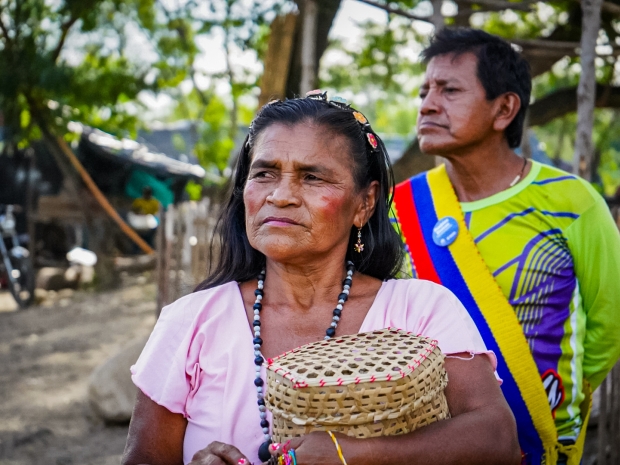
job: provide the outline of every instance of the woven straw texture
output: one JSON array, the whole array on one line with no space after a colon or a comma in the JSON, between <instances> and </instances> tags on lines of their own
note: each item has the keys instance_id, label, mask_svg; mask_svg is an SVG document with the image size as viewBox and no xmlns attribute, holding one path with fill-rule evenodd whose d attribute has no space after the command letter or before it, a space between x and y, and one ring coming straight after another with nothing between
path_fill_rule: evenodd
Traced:
<instances>
[{"instance_id":1,"label":"woven straw texture","mask_svg":"<svg viewBox=\"0 0 620 465\"><path fill-rule=\"evenodd\" d=\"M315 431L331 430L360 438L403 434L450 416L444 392L448 377L443 367L444 357L434 340L390 328L381 330L307 344L268 361L266 402L273 415L273 440L279 442Z\"/></svg>"}]
</instances>

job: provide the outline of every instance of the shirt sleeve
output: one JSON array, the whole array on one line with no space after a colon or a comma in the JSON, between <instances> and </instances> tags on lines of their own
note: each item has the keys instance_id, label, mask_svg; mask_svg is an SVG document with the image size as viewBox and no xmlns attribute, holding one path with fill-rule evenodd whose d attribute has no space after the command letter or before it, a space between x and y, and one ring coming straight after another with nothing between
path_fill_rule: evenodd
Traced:
<instances>
[{"instance_id":1,"label":"shirt sleeve","mask_svg":"<svg viewBox=\"0 0 620 465\"><path fill-rule=\"evenodd\" d=\"M583 368L584 376L590 383L594 389L599 386L620 356L620 234L603 199L597 195L596 202L566 229L566 235L574 262L575 271L585 314L585 331Z\"/></svg>"},{"instance_id":2,"label":"shirt sleeve","mask_svg":"<svg viewBox=\"0 0 620 465\"><path fill-rule=\"evenodd\" d=\"M132 381L145 395L158 404L163 406L172 412L182 414L187 417L186 405L188 398L196 387L199 374L199 349L195 339L197 333L193 306L187 305L184 298L163 309L152 333L136 364L131 367Z\"/></svg>"}]
</instances>

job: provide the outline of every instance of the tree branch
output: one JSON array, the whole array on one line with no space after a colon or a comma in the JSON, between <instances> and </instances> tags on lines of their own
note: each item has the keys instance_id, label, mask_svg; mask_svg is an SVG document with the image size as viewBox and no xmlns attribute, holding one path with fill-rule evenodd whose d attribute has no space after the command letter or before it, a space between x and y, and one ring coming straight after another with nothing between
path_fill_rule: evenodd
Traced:
<instances>
[{"instance_id":1,"label":"tree branch","mask_svg":"<svg viewBox=\"0 0 620 465\"><path fill-rule=\"evenodd\" d=\"M602 11L612 14L616 16L620 16L620 5L618 5L612 2L608 1L604 1L602 5Z\"/></svg>"},{"instance_id":2,"label":"tree branch","mask_svg":"<svg viewBox=\"0 0 620 465\"><path fill-rule=\"evenodd\" d=\"M7 45L9 48L11 45L11 41L8 30L7 30L6 26L0 16L0 29Z\"/></svg>"},{"instance_id":3,"label":"tree branch","mask_svg":"<svg viewBox=\"0 0 620 465\"><path fill-rule=\"evenodd\" d=\"M486 11L499 11L508 9L522 11L531 11L531 4L537 3L538 0L527 0L520 2L514 2L498 0L458 0L462 3L473 5L480 5L486 7Z\"/></svg>"},{"instance_id":4,"label":"tree branch","mask_svg":"<svg viewBox=\"0 0 620 465\"><path fill-rule=\"evenodd\" d=\"M533 103L529 108L529 120L530 126L537 126L546 124L556 118L560 117L577 110L577 87L571 87L562 89L547 95ZM596 108L620 108L620 86L607 86L598 84L596 87L596 99L595 104Z\"/></svg>"},{"instance_id":5,"label":"tree branch","mask_svg":"<svg viewBox=\"0 0 620 465\"><path fill-rule=\"evenodd\" d=\"M524 48L529 48L527 49L536 48L540 48L558 50L563 50L567 52L574 51L581 46L579 42L557 41L541 39L507 39L511 42Z\"/></svg>"},{"instance_id":6,"label":"tree branch","mask_svg":"<svg viewBox=\"0 0 620 465\"><path fill-rule=\"evenodd\" d=\"M384 10L384 11L408 18L412 20L422 21L433 24L430 17L424 17L415 15L399 8L394 8L387 5L382 4L373 0L356 0L358 1Z\"/></svg>"},{"instance_id":7,"label":"tree branch","mask_svg":"<svg viewBox=\"0 0 620 465\"><path fill-rule=\"evenodd\" d=\"M61 36L57 45L52 54L52 58L55 64L58 59L63 48L69 31L73 25L78 21L78 17L72 17L61 26Z\"/></svg>"}]
</instances>

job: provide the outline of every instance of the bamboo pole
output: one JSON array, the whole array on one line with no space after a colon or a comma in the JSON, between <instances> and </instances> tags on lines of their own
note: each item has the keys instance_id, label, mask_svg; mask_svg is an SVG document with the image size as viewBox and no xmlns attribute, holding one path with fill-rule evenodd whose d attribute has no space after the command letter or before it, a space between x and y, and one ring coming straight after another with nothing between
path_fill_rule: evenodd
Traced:
<instances>
[{"instance_id":1,"label":"bamboo pole","mask_svg":"<svg viewBox=\"0 0 620 465\"><path fill-rule=\"evenodd\" d=\"M577 93L578 110L577 133L573 163L573 172L587 180L591 180L592 174L592 162L594 154L594 148L592 138L592 133L594 121L594 111L596 95L596 78L595 71L596 45L600 30L602 0L581 0L582 18L581 55L581 73Z\"/></svg>"},{"instance_id":2,"label":"bamboo pole","mask_svg":"<svg viewBox=\"0 0 620 465\"><path fill-rule=\"evenodd\" d=\"M617 465L619 457L618 454L618 438L619 428L618 428L620 420L619 416L620 406L620 387L618 373L618 369L614 368L610 373L611 383L611 406L609 420L610 426L608 443L610 447L610 465Z\"/></svg>"},{"instance_id":3,"label":"bamboo pole","mask_svg":"<svg viewBox=\"0 0 620 465\"><path fill-rule=\"evenodd\" d=\"M154 251L120 216L109 202L105 196L100 190L63 138L57 136L57 143L62 151L80 175L87 187L104 210L128 237L138 245L142 251L148 254L154 253Z\"/></svg>"},{"instance_id":4,"label":"bamboo pole","mask_svg":"<svg viewBox=\"0 0 620 465\"><path fill-rule=\"evenodd\" d=\"M597 465L607 465L607 456L606 449L607 451L608 423L607 415L608 403L608 384L609 380L607 377L600 387L600 402L599 407L598 432L598 452Z\"/></svg>"}]
</instances>

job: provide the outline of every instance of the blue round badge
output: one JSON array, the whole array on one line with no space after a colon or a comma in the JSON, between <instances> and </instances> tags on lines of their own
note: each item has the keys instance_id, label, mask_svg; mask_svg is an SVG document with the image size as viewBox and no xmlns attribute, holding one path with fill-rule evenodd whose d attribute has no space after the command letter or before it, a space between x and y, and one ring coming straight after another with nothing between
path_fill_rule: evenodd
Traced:
<instances>
[{"instance_id":1,"label":"blue round badge","mask_svg":"<svg viewBox=\"0 0 620 465\"><path fill-rule=\"evenodd\" d=\"M459 227L455 218L447 216L439 220L434 227L432 237L435 244L441 247L447 247L455 241L458 235Z\"/></svg>"}]
</instances>

